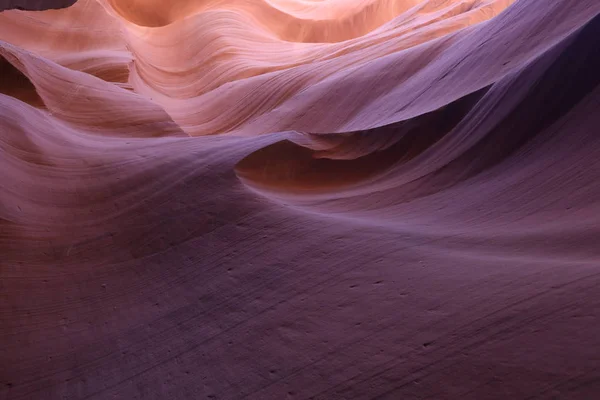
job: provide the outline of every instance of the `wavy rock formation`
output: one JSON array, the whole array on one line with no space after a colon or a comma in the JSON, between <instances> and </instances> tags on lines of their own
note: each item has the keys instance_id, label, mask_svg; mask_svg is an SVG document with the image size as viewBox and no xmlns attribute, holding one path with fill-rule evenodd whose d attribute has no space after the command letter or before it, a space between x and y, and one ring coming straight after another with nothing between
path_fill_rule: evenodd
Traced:
<instances>
[{"instance_id":1,"label":"wavy rock formation","mask_svg":"<svg viewBox=\"0 0 600 400\"><path fill-rule=\"evenodd\" d=\"M600 73L600 3L596 0L92 0L45 2L14 1L0 3L0 21L0 338L0 398L13 399L593 399L600 393L600 295Z\"/></svg>"}]
</instances>

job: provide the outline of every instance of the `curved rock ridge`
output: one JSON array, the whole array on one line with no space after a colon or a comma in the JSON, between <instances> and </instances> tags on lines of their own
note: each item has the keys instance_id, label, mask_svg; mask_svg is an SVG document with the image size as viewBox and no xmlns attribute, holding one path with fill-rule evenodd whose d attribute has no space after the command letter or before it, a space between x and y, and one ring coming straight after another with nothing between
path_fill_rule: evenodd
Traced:
<instances>
[{"instance_id":1,"label":"curved rock ridge","mask_svg":"<svg viewBox=\"0 0 600 400\"><path fill-rule=\"evenodd\" d=\"M0 56L0 398L15 399L475 399L593 399L599 394L600 250L600 3L596 0L81 0L61 3L14 1L0 4Z\"/></svg>"}]
</instances>

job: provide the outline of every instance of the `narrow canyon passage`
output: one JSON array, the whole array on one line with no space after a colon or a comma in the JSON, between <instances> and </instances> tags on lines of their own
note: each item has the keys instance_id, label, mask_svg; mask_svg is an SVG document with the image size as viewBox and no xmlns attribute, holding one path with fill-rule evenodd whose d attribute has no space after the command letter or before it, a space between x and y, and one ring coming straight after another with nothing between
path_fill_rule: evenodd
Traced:
<instances>
[{"instance_id":1,"label":"narrow canyon passage","mask_svg":"<svg viewBox=\"0 0 600 400\"><path fill-rule=\"evenodd\" d=\"M600 131L600 3L596 0L311 0L113 0L41 1L0 1L0 251L0 399L296 399L595 399L600 393Z\"/></svg>"}]
</instances>

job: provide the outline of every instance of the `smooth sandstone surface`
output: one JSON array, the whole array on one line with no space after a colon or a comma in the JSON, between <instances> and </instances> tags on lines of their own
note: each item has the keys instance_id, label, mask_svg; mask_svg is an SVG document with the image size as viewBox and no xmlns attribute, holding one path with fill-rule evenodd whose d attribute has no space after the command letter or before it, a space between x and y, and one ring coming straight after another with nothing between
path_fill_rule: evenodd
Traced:
<instances>
[{"instance_id":1,"label":"smooth sandstone surface","mask_svg":"<svg viewBox=\"0 0 600 400\"><path fill-rule=\"evenodd\" d=\"M596 399L600 392L600 8L599 0L137 0L17 1L0 2L0 75L0 399L474 399Z\"/></svg>"}]
</instances>

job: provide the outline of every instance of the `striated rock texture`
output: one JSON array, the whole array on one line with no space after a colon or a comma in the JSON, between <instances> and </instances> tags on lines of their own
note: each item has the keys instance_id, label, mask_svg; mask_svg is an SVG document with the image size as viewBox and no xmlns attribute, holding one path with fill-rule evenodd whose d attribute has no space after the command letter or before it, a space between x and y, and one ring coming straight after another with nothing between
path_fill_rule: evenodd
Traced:
<instances>
[{"instance_id":1,"label":"striated rock texture","mask_svg":"<svg viewBox=\"0 0 600 400\"><path fill-rule=\"evenodd\" d=\"M600 8L599 0L81 0L68 9L34 12L11 10L0 13L0 399L477 399L595 399L600 392ZM71 2L18 2L1 2L1 8L59 8Z\"/></svg>"}]
</instances>

